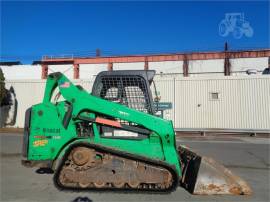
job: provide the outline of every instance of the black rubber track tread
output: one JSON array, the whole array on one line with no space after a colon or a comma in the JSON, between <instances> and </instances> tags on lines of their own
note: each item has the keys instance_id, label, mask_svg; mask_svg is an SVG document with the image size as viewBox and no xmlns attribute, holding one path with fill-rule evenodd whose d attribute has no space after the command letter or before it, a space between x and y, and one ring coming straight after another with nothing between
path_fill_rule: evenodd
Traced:
<instances>
[{"instance_id":1,"label":"black rubber track tread","mask_svg":"<svg viewBox=\"0 0 270 202\"><path fill-rule=\"evenodd\" d=\"M157 194L168 194L174 191L175 191L179 184L179 177L176 171L175 166L172 166L165 162L164 161L152 159L145 157L117 150L118 149L110 148L101 145L90 143L86 143L80 142L72 145L68 148L63 157L59 165L56 170L53 178L54 184L59 190L64 191L70 191L77 192L84 191L109 192L111 191L115 193L116 192L142 193ZM63 166L71 151L76 147L82 147L80 146L89 148L94 149L97 151L108 153L114 155L116 155L120 157L128 158L134 160L138 160L145 163L156 166L162 167L168 170L169 170L172 175L172 179L174 180L172 184L169 188L163 189L144 189L122 188L116 188L112 187L108 188L83 188L77 187L79 188L68 187L62 186L58 179L59 179L60 172Z\"/></svg>"}]
</instances>

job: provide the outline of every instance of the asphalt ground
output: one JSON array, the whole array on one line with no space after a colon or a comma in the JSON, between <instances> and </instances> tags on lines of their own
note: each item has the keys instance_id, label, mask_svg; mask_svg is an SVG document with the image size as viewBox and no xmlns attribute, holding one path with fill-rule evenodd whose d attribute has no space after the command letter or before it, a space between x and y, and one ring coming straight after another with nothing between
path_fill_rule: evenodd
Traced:
<instances>
[{"instance_id":1,"label":"asphalt ground","mask_svg":"<svg viewBox=\"0 0 270 202\"><path fill-rule=\"evenodd\" d=\"M163 201L217 201L215 202L224 201L257 201L270 201L269 191L270 193L270 159L269 161L270 142L270 138L246 137L241 137L227 136L221 137L217 136L213 137L193 137L177 138L177 144L184 144L201 154L211 157L223 164L249 183L253 191L252 196L230 196L226 195L220 196L199 196L189 194L187 191L180 187L174 192L169 194L156 194L100 192L74 192L60 191L53 186L52 175L46 174L40 175L35 172L36 169L25 168L20 164L21 157L22 135L13 133L0 133L1 162L1 174L0 178L1 184L0 191L0 201L25 201L29 202L33 201L73 201L80 197L86 201L156 201L154 202Z\"/></svg>"}]
</instances>

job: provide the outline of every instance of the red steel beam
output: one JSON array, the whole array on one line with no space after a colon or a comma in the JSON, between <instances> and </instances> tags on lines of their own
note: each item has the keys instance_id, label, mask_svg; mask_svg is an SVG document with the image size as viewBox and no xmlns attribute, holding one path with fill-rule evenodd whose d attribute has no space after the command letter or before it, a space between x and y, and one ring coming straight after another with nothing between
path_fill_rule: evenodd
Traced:
<instances>
[{"instance_id":1,"label":"red steel beam","mask_svg":"<svg viewBox=\"0 0 270 202\"><path fill-rule=\"evenodd\" d=\"M228 45L226 41L224 49L225 54L224 65L224 75L226 76L230 76L231 72L230 63L230 55L228 53Z\"/></svg>"},{"instance_id":2,"label":"red steel beam","mask_svg":"<svg viewBox=\"0 0 270 202\"><path fill-rule=\"evenodd\" d=\"M42 77L41 75L42 79L46 79L48 74L48 65L46 64L41 64L42 70Z\"/></svg>"},{"instance_id":3,"label":"red steel beam","mask_svg":"<svg viewBox=\"0 0 270 202\"><path fill-rule=\"evenodd\" d=\"M184 56L183 65L183 73L184 77L188 77L189 71L188 61L186 56Z\"/></svg>"},{"instance_id":4,"label":"red steel beam","mask_svg":"<svg viewBox=\"0 0 270 202\"><path fill-rule=\"evenodd\" d=\"M73 64L73 68L74 66L73 71L73 78L75 79L79 79L79 64Z\"/></svg>"},{"instance_id":5,"label":"red steel beam","mask_svg":"<svg viewBox=\"0 0 270 202\"><path fill-rule=\"evenodd\" d=\"M174 54L152 55L146 55L122 56L106 57L84 58L43 58L42 63L54 64L66 62L70 63L79 64L90 64L111 63L122 63L139 62L143 62L147 61L150 62L173 61L183 61L184 59L191 60L198 60L221 59L226 59L226 54L230 54L230 59L239 58L247 58L266 57L270 57L270 49L268 50L256 50L238 51L218 52L206 52L186 53Z\"/></svg>"},{"instance_id":6,"label":"red steel beam","mask_svg":"<svg viewBox=\"0 0 270 202\"><path fill-rule=\"evenodd\" d=\"M149 68L148 58L146 57L144 61L144 70L148 70Z\"/></svg>"},{"instance_id":7,"label":"red steel beam","mask_svg":"<svg viewBox=\"0 0 270 202\"><path fill-rule=\"evenodd\" d=\"M108 71L112 71L113 69L113 63L111 62L109 62L107 68Z\"/></svg>"}]
</instances>

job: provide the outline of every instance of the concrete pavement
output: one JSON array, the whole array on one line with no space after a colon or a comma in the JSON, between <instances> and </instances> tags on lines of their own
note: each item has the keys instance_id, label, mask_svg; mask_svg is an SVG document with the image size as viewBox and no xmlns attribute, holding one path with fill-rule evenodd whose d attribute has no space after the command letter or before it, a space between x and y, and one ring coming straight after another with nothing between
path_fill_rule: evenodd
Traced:
<instances>
[{"instance_id":1,"label":"concrete pavement","mask_svg":"<svg viewBox=\"0 0 270 202\"><path fill-rule=\"evenodd\" d=\"M190 194L180 187L174 192L170 194L149 194L133 193L91 192L65 192L57 190L54 186L52 180L52 175L45 174L41 175L35 173L35 169L24 168L20 163L21 157L22 134L5 134L0 134L1 158L1 179L1 189L0 201L72 201L78 197L86 197L92 201L182 201L270 201L269 192L270 192L269 185L270 166L269 153L269 138L242 137L236 138L225 138L209 137L197 139L189 138L177 139L177 144L184 144L201 154L212 157L226 166L249 183L253 190L253 196L195 196Z\"/></svg>"}]
</instances>

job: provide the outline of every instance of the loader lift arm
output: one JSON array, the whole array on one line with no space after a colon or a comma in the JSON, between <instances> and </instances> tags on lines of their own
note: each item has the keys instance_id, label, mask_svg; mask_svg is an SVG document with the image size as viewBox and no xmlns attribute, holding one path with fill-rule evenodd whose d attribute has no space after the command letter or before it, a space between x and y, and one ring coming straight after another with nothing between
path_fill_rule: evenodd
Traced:
<instances>
[{"instance_id":1,"label":"loader lift arm","mask_svg":"<svg viewBox=\"0 0 270 202\"><path fill-rule=\"evenodd\" d=\"M87 93L86 91L79 88L74 85L61 73L57 72L58 73L53 73L48 76L44 98L43 103L47 103L51 101L52 95L56 87L59 87L59 91L66 101L72 105L72 113L70 113L71 118L75 119L82 115L85 116L90 113L98 115L102 116L111 117L121 120L136 124L143 129L151 131L153 133L158 134L161 140L164 147L170 146L174 147L176 143L175 140L175 135L172 123L171 121L165 120L155 116L134 110L120 104L114 103L97 97ZM180 166L177 170L179 171L179 175L181 176ZM168 155L166 159L170 159L169 157L170 153ZM68 84L68 87L64 86ZM83 113L88 111L89 113ZM155 127L158 125L160 127ZM98 116L94 117L97 118Z\"/></svg>"}]
</instances>

